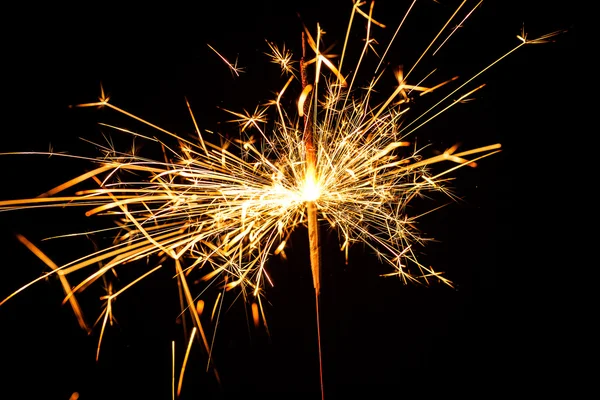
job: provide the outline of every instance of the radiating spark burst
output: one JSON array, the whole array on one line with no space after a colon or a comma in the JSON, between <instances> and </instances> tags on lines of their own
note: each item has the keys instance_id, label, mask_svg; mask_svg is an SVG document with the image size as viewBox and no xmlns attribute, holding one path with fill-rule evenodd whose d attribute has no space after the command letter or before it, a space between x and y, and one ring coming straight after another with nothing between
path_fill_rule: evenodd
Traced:
<instances>
[{"instance_id":1,"label":"radiating spark burst","mask_svg":"<svg viewBox=\"0 0 600 400\"><path fill-rule=\"evenodd\" d=\"M157 264L115 293L111 285L106 286L105 307L97 322L102 322L98 352L106 325L113 320L112 300L157 270L169 259L173 259L180 292L182 311L190 314L194 325L209 355L212 348L199 319L205 304L198 301L199 294L192 295L188 279L193 272L208 284L222 283L222 289L212 309L212 316L220 313L224 292L236 288L246 297L253 296L252 314L255 326L265 317L261 299L266 285L272 285L267 266L271 255L285 255L285 248L292 232L308 220L307 204L315 208L319 220L338 232L342 250L348 260L348 250L353 243L364 243L391 269L385 276L398 276L402 281L428 283L432 278L451 286L448 278L416 259L415 246L424 242L415 228L416 216L408 214L407 205L430 191L451 195L446 185L450 173L463 166L475 166L476 161L499 151L500 144L459 152L456 146L428 159L423 149L408 141L410 134L443 112L460 103L483 86L466 87L479 75L524 44L548 42L557 32L529 40L523 31L518 37L521 43L454 89L426 112L411 120L407 120L408 103L413 92L423 95L455 82L456 78L427 87L408 81L416 66L441 39L450 23L460 15L461 4L407 73L397 72L398 86L394 90L379 85L382 74L375 75L364 88L355 88L361 62L373 45L372 25L383 26L372 18L373 5L366 11L361 9L364 3L355 2L339 63L335 66L330 55L320 50L322 30L317 28L315 40L306 28L306 41L314 56L303 65L314 65L312 84L303 85L297 108L286 109L283 104L291 84L298 79L292 69L291 53L268 42L273 58L290 77L275 99L253 113L230 111L244 136L236 141L225 140L218 145L205 141L188 104L198 140L192 141L157 126L110 103L103 90L98 102L80 104L75 107L105 107L130 117L176 140L177 148L160 139L120 127L113 128L161 146L164 152L164 160L147 159L136 153L118 153L112 146L103 148L104 156L90 161L96 165L93 170L74 178L35 198L1 201L0 210L40 207L87 206L86 216L109 215L117 219L116 234L112 245L60 266L56 265L24 237L18 238L53 270L19 289L2 301L0 305L32 284L52 274L59 275L66 293L65 302L70 302L82 326L87 327L74 296L120 266L155 255ZM354 17L366 19L367 28L362 51L351 75L345 75L343 65L350 30ZM77 190L74 194L58 196L90 178L98 184L98 189ZM66 277L79 270L91 271L73 286L67 283ZM452 167L434 173L430 166L441 162L453 162ZM312 146L307 146L306 126L302 119L310 121ZM388 94L380 105L374 101L376 89ZM237 75L239 68L226 60L209 45ZM176 392L181 391L185 360ZM272 121L267 120L270 106Z\"/></svg>"},{"instance_id":2,"label":"radiating spark burst","mask_svg":"<svg viewBox=\"0 0 600 400\"><path fill-rule=\"evenodd\" d=\"M287 48L286 50L285 43L280 50L275 43L270 42L266 41L270 49L270 53L265 53L271 60L272 63L279 65L282 71L282 75L284 74L295 75L295 71L292 65L296 62L293 59L293 54Z\"/></svg>"},{"instance_id":3,"label":"radiating spark burst","mask_svg":"<svg viewBox=\"0 0 600 400\"><path fill-rule=\"evenodd\" d=\"M220 59L225 63L230 70L232 74L238 77L240 76L240 73L244 72L244 68L242 67L238 67L238 62L237 57L235 62L233 63L230 62L223 56L214 48L211 45L207 44L207 45L213 52L217 54Z\"/></svg>"}]
</instances>

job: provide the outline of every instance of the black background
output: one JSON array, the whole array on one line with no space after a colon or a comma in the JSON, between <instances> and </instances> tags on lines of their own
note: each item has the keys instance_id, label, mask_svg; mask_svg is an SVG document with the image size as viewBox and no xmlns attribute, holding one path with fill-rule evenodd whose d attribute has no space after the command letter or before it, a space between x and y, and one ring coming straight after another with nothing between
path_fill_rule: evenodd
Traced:
<instances>
[{"instance_id":1,"label":"black background","mask_svg":"<svg viewBox=\"0 0 600 400\"><path fill-rule=\"evenodd\" d=\"M570 8L539 1L510 2L486 1L437 55L424 60L414 80L438 66L440 76L467 78L516 45L523 22L531 37L560 29L570 29L552 44L524 46L472 84L488 83L470 103L460 104L414 133L419 144L433 143L432 149L443 150L460 141L464 149L500 142L504 151L456 174L455 191L464 199L422 219L418 228L437 241L422 249L422 261L445 273L456 285L455 290L434 282L428 289L378 276L389 271L359 245L352 249L350 263L345 265L334 233L323 232L322 337L327 398L337 398L359 389L393 391L399 395L426 381L431 389L448 377L455 392L471 391L484 380L489 388L510 386L527 379L530 371L561 369L570 349L557 343L572 318L561 298L559 262L562 257L556 217L568 215L563 199L549 187L561 177L561 156L574 130L575 101L567 94L577 66L575 47L577 31ZM351 1L309 2L224 2L133 7L85 4L82 8L51 5L10 11L2 28L4 84L1 152L49 150L96 157L96 149L78 138L102 141L98 121L136 125L109 110L73 109L67 106L96 100L101 82L114 104L171 131L184 134L194 132L183 97L188 97L201 127L235 135L236 127L221 122L231 118L217 107L251 111L286 83L276 66L267 62L265 38L300 54L301 19L314 32L317 21L327 31L323 40L339 53L352 6ZM171 270L165 269L134 288L114 305L118 324L106 332L99 364L94 361L99 328L90 337L80 330L68 307L61 307L62 290L57 280L42 281L0 307L0 358L5 366L1 391L27 398L67 399L76 390L83 399L170 398L171 341L176 339L178 367L186 344L177 320L177 293ZM314 305L305 229L299 229L287 251L289 261L273 260L269 267L276 286L267 291L270 338L263 329L248 328L243 303L238 301L220 321L213 354L222 380L221 388L205 370L206 356L196 347L188 364L182 398L215 398L272 393L301 394L301 398L319 398L319 387ZM14 232L24 234L59 264L94 250L86 238L40 241L48 236L84 231L97 226L77 208L0 213L0 298L45 272L45 267L14 238ZM1 199L33 197L84 171L89 163L52 156L2 155ZM388 57L390 66L413 64L459 2L452 1L419 2ZM382 52L410 2L382 1L375 3L374 18L388 24L387 29L373 28ZM91 289L80 296L89 323L100 313L99 289ZM206 43L247 69L235 79ZM357 17L351 38L354 51L363 45L364 21ZM110 132L119 147L131 147L130 138ZM440 198L415 206L427 209L447 200ZM360 74L367 80L373 65L366 65ZM395 84L390 70L388 88L391 93Z\"/></svg>"}]
</instances>

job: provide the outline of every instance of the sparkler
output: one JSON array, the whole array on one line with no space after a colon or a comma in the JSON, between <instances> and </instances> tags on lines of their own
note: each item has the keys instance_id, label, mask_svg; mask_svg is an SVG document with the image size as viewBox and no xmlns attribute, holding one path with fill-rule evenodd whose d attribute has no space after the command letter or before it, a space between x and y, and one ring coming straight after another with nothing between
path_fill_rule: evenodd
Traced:
<instances>
[{"instance_id":1,"label":"sparkler","mask_svg":"<svg viewBox=\"0 0 600 400\"><path fill-rule=\"evenodd\" d=\"M425 150L409 140L414 132L437 116L465 100L485 85L473 85L474 79L525 44L542 43L552 38L557 32L531 40L522 31L518 45L463 82L456 78L430 84L430 74L413 81L416 68L424 57L441 49L454 33L451 23L464 22L482 2L468 9L462 1L406 74L397 72L398 85L394 90L381 85L383 62L393 41L387 47L371 80L360 90L357 81L361 65L374 49L373 26L385 26L373 17L374 3L354 2L339 62L323 47L322 28L305 29L303 44L307 45L298 72L294 68L290 52L269 41L270 57L289 78L272 101L251 113L226 110L240 126L240 138L215 144L208 140L196 121L190 102L186 102L197 137L192 140L164 129L111 103L103 91L98 101L80 104L75 107L104 107L124 115L178 142L177 149L161 138L122 127L104 125L162 147L165 159L157 160L103 146L104 157L89 160L96 167L34 198L0 201L0 211L39 207L86 206L86 216L109 215L117 220L113 245L59 266L22 235L17 238L52 270L10 294L1 304L47 276L57 275L81 327L90 330L75 297L90 285L106 279L121 266L152 257L157 260L146 272L117 290L107 284L103 312L95 323L100 325L99 356L105 327L113 321L113 300L172 260L180 291L183 312L189 314L194 326L188 348L197 334L208 355L208 365L212 365L212 342L201 321L202 305L190 282L191 276L226 291L236 290L253 303L254 322L266 319L262 298L271 282L267 260L274 255L285 257L285 248L292 232L300 226L308 226L311 264L317 309L319 304L320 274L319 224L337 231L347 261L350 245L358 242L367 245L391 271L384 276L397 276L404 282L426 283L437 280L451 286L451 282L439 272L419 261L414 247L423 243L414 225L419 216L410 215L406 208L413 200L433 191L452 195L446 185L450 173L465 166L474 167L478 160L499 152L499 143L461 152L456 145L433 157L424 157ZM359 18L367 24L360 57L350 74L344 68L351 27ZM417 98L452 86L440 101L416 118L408 119L411 103ZM240 68L209 44L210 49L239 77ZM95 181L99 188L68 192L88 179ZM88 271L84 279L71 283L69 279L76 271ZM214 318L224 303L220 294L211 311ZM453 163L443 171L431 172L434 163ZM398 27L398 31L416 4L412 2ZM184 374L183 368L177 386L180 393ZM291 101L297 100L297 108L286 107ZM378 101L378 92L386 93L382 101ZM293 94L294 84L301 94ZM321 390L324 394L321 368ZM212 368L218 380L217 368Z\"/></svg>"}]
</instances>

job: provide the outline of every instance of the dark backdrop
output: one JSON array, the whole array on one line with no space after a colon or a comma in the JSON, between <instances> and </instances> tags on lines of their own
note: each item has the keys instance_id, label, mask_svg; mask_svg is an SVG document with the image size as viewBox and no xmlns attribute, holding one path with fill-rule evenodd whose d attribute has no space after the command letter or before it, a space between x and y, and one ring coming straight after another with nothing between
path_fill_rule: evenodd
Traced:
<instances>
[{"instance_id":1,"label":"dark backdrop","mask_svg":"<svg viewBox=\"0 0 600 400\"><path fill-rule=\"evenodd\" d=\"M443 150L460 141L463 149L501 142L504 151L456 174L455 191L462 199L420 220L419 229L437 240L421 250L423 262L445 272L456 285L455 290L434 282L428 289L378 275L388 271L361 245L353 247L349 265L345 265L335 236L322 229L323 257L322 322L326 392L332 399L362 388L391 390L400 395L418 382L429 382L427 388L441 385L440 380L450 376L454 390L471 390L484 380L491 388L511 385L527 378L529 370L561 368L558 360L568 353L563 346L546 347L539 338L560 339L560 326L571 321L556 290L548 287L556 259L560 242L556 235L563 191L551 189L561 177L560 154L573 132L574 102L566 93L576 67L574 14L564 5L549 5L541 1L510 2L485 1L439 54L423 62L422 73L438 66L441 75L467 77L516 45L522 24L533 36L569 27L553 44L525 46L476 81L488 85L474 95L475 100L454 108L414 133L419 144L432 143L432 149ZM96 100L101 82L114 104L174 132L193 132L183 97L188 97L202 128L235 133L237 128L220 122L231 118L216 106L241 111L269 99L285 82L276 66L266 62L266 39L285 45L299 56L301 20L314 32L318 21L327 33L324 40L339 52L352 5L350 1L306 2L219 2L132 7L87 4L78 8L53 5L15 8L5 16L11 23L3 26L3 112L1 152L54 150L96 157L95 147L78 139L103 140L97 122L110 121L132 125L109 110L72 109L67 106ZM179 368L186 344L177 321L177 293L171 270L165 269L121 297L113 306L119 324L106 332L99 364L94 361L99 325L89 337L80 330L68 307L61 307L62 290L57 279L42 281L0 307L0 352L4 367L2 390L31 398L67 399L76 390L82 399L121 398L170 398L170 345L176 339ZM187 367L184 398L218 398L225 396L304 393L301 398L318 398L319 391L314 308L305 230L299 229L287 251L289 262L274 259L269 267L277 286L268 290L266 309L270 333L248 326L244 306L239 301L222 317L213 352L223 382L220 389L211 373L204 373L206 358L196 346ZM96 223L79 208L6 212L0 214L0 298L43 273L47 268L15 240L14 233L24 234L59 264L94 250L92 242L84 238L43 241L46 237L91 229ZM22 155L0 157L2 168L1 199L35 196L89 168L85 162L54 157ZM390 66L413 63L459 2L419 2L388 58ZM382 1L375 3L375 18L389 25L385 30L373 28L382 52L410 2ZM100 311L98 288L80 295L88 321L93 322ZM206 43L247 69L235 79ZM351 38L353 50L362 45L365 24L358 18ZM131 139L111 133L117 146L131 147ZM371 70L365 67L360 76L369 79ZM439 203L423 201L423 209Z\"/></svg>"}]
</instances>

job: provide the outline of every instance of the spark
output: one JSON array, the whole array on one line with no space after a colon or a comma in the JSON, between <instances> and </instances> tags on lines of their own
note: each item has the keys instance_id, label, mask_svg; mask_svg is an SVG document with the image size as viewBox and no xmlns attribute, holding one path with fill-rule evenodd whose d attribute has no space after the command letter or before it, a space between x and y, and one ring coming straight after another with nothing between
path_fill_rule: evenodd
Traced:
<instances>
[{"instance_id":1,"label":"spark","mask_svg":"<svg viewBox=\"0 0 600 400\"><path fill-rule=\"evenodd\" d=\"M196 332L196 327L192 328L192 332L189 340L187 349L185 354L183 363L181 368L178 385L177 388L177 396L180 396L182 388L183 381L185 369L186 367L189 355L193 342L194 337Z\"/></svg>"},{"instance_id":2,"label":"spark","mask_svg":"<svg viewBox=\"0 0 600 400\"><path fill-rule=\"evenodd\" d=\"M235 74L235 76L239 77L240 73L244 72L244 68L237 65L238 62L237 57L235 62L233 63L230 62L215 49L210 45L208 43L207 45L228 67L232 73L232 75Z\"/></svg>"},{"instance_id":3,"label":"spark","mask_svg":"<svg viewBox=\"0 0 600 400\"><path fill-rule=\"evenodd\" d=\"M442 47L454 34L458 29L462 27L465 22L478 7L482 4L483 0L481 0L475 6L463 19L460 23L456 25L454 29L452 31L442 43L432 54L433 57Z\"/></svg>"},{"instance_id":4,"label":"spark","mask_svg":"<svg viewBox=\"0 0 600 400\"><path fill-rule=\"evenodd\" d=\"M252 313L253 321L255 328L258 328L259 325L259 321L258 306L256 302L253 302L251 307Z\"/></svg>"},{"instance_id":5,"label":"spark","mask_svg":"<svg viewBox=\"0 0 600 400\"><path fill-rule=\"evenodd\" d=\"M232 120L228 122L239 122L240 127L242 132L243 132L250 127L254 127L263 132L259 124L263 124L267 122L265 115L266 113L266 108L259 109L257 105L255 112L251 114L244 110L244 114L224 109L227 112L240 118Z\"/></svg>"},{"instance_id":6,"label":"spark","mask_svg":"<svg viewBox=\"0 0 600 400\"><path fill-rule=\"evenodd\" d=\"M175 364L176 366L175 359L175 341L172 341L172 369L171 367L172 375L171 389L172 393L172 400L175 400Z\"/></svg>"},{"instance_id":7,"label":"spark","mask_svg":"<svg viewBox=\"0 0 600 400\"><path fill-rule=\"evenodd\" d=\"M268 262L272 254L286 258L284 249L293 231L308 225L311 245L311 266L318 265L318 226L326 226L337 232L348 264L348 250L353 243L363 243L391 270L382 276L394 276L403 282L428 283L433 279L452 287L452 281L417 258L415 248L425 241L414 226L419 216L411 216L407 208L413 200L431 192L450 195L447 174L501 151L500 143L457 152L457 145L429 158L406 138L418 129L483 88L483 84L468 90L466 85L523 45L549 42L560 30L529 41L524 30L518 36L520 43L472 76L419 116L410 116L404 104L418 97L454 83L458 77L425 86L430 74L415 85L406 81L461 9L462 2L405 75L398 69L396 89L383 86L377 71L416 1L412 3L384 53L369 84L357 90L355 86L361 64L374 43L372 27L386 27L373 18L373 2L367 13L360 8L364 3L355 1L339 63L334 64L329 50L322 50L322 31L319 25L314 39L307 27L303 33L313 57L301 63L301 77L295 76L291 52L268 41L271 61L291 76L273 100L251 113L221 109L236 118L229 121L238 125L240 140L224 140L218 145L204 139L187 98L186 103L198 141L186 139L112 104L102 88L97 102L79 104L74 107L106 107L166 136L165 140L120 127L104 126L160 146L164 160L147 159L136 153L120 153L107 145L101 158L87 158L95 167L33 198L0 201L0 211L42 207L86 206L86 216L109 216L116 220L119 231L111 245L59 266L21 235L17 238L52 270L13 292L0 305L41 279L57 274L62 283L65 295L84 330L86 326L75 296L121 266L154 257L159 261L136 279L113 294L112 284L106 285L105 307L97 322L102 321L97 357L107 323L113 319L112 300L163 266L163 260L172 259L179 290L183 322L187 312L194 323L176 391L179 396L192 342L197 332L217 380L220 380L211 355L220 313L226 292L236 290L251 301L252 319L257 328L261 319L268 332L262 299L268 286L272 286ZM343 67L352 25L356 13L368 21L364 43L351 77ZM209 318L214 324L210 345L201 318L206 303L193 293L188 282L206 283L206 287L221 285ZM72 287L65 277L78 271L87 271L99 265ZM242 71L209 45L237 77ZM91 179L97 188L64 193ZM318 311L319 270L312 268ZM302 73L308 66L314 66L311 84ZM175 398L175 356L173 343L172 391ZM283 98L296 100L297 108L282 106ZM379 92L385 92L383 102L375 99ZM288 89L301 80L294 94ZM439 163L452 164L435 171ZM50 151L50 155L74 157ZM177 147L166 140L176 140Z\"/></svg>"},{"instance_id":8,"label":"spark","mask_svg":"<svg viewBox=\"0 0 600 400\"><path fill-rule=\"evenodd\" d=\"M71 287L65 275L59 271L58 276L66 296L69 297L69 302L80 326L83 330L89 333L90 330L85 321L80 305L74 296L71 296ZM59 267L36 246L23 236L17 233L17 239L33 253L43 262L54 271L58 271Z\"/></svg>"},{"instance_id":9,"label":"spark","mask_svg":"<svg viewBox=\"0 0 600 400\"><path fill-rule=\"evenodd\" d=\"M295 71L293 67L294 62L293 58L293 54L287 49L286 50L285 43L280 50L273 42L266 41L271 51L270 53L264 53L271 58L271 62L279 65L282 71L282 75L285 74L295 75Z\"/></svg>"}]
</instances>

